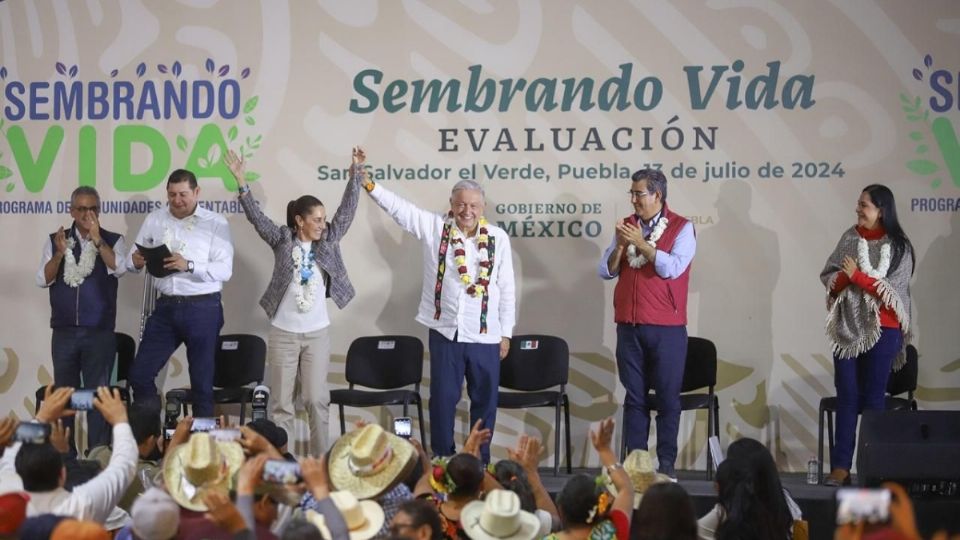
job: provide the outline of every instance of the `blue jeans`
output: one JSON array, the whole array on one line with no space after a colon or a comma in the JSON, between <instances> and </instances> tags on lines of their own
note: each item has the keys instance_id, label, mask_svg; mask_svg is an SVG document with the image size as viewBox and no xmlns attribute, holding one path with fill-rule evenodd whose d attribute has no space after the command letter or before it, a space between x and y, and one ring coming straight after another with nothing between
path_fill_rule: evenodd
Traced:
<instances>
[{"instance_id":1,"label":"blue jeans","mask_svg":"<svg viewBox=\"0 0 960 540\"><path fill-rule=\"evenodd\" d=\"M150 406L159 407L159 398L155 382L157 375L181 343L186 345L192 400L193 417L213 417L213 394L214 360L219 333L224 321L220 293L193 300L183 301L161 297L157 301L155 309L146 322L140 345L135 359L130 368L129 378L136 402Z\"/></svg>"},{"instance_id":2,"label":"blue jeans","mask_svg":"<svg viewBox=\"0 0 960 540\"><path fill-rule=\"evenodd\" d=\"M61 327L53 329L51 341L52 359L55 385L90 389L108 385L116 354L116 341L113 329L102 329L82 327ZM87 412L88 436L88 448L109 444L111 432L102 415L95 409ZM75 433L73 416L63 417L64 426L71 428L71 433ZM76 444L74 438L70 439L71 454L76 455Z\"/></svg>"},{"instance_id":3,"label":"blue jeans","mask_svg":"<svg viewBox=\"0 0 960 540\"><path fill-rule=\"evenodd\" d=\"M618 324L616 356L620 380L626 391L624 406L624 435L628 452L634 449L647 449L648 443L651 405L655 405L657 412L657 452L660 473L675 475L675 466L680 413L680 392L682 384L687 350L687 332L685 326L667 326ZM656 392L650 397L651 389ZM656 403L648 403L651 398Z\"/></svg>"},{"instance_id":4,"label":"blue jeans","mask_svg":"<svg viewBox=\"0 0 960 540\"><path fill-rule=\"evenodd\" d=\"M465 343L449 340L435 330L429 330L429 343L431 370L429 409L430 419L431 449L436 456L448 456L456 453L453 437L456 407L460 400L464 377L467 382L467 390L470 401L470 427L479 419L483 419L482 428L494 430L497 410L500 364L500 344ZM490 462L489 443L481 446L481 458L485 464Z\"/></svg>"},{"instance_id":5,"label":"blue jeans","mask_svg":"<svg viewBox=\"0 0 960 540\"><path fill-rule=\"evenodd\" d=\"M835 384L837 392L837 404L834 448L831 457L831 467L847 470L851 469L855 445L858 415L865 410L884 410L886 389L893 362L902 347L903 337L900 328L882 328L880 339L871 349L853 358L842 358L834 357L835 375Z\"/></svg>"}]
</instances>

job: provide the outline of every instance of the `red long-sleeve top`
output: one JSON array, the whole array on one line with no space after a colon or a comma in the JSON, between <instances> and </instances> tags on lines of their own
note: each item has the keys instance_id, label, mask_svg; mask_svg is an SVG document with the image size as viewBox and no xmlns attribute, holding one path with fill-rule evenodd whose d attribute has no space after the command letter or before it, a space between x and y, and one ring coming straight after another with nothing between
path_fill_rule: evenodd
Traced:
<instances>
[{"instance_id":1,"label":"red long-sleeve top","mask_svg":"<svg viewBox=\"0 0 960 540\"><path fill-rule=\"evenodd\" d=\"M871 277L857 269L851 278L843 271L839 272L832 289L833 294L837 294L852 283L862 289L869 294L879 299L879 295L877 291L877 279ZM900 323L893 309L885 304L880 303L880 326L887 328L900 328ZM875 229L871 230L860 227L856 227L858 234L863 238L867 240L876 240L881 238L886 234L882 224Z\"/></svg>"}]
</instances>

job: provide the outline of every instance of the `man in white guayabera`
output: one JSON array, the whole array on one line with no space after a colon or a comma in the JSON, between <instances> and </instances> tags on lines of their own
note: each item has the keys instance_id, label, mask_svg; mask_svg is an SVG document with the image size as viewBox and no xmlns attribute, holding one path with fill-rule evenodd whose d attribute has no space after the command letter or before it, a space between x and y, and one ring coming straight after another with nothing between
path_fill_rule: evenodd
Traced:
<instances>
[{"instance_id":1,"label":"man in white guayabera","mask_svg":"<svg viewBox=\"0 0 960 540\"><path fill-rule=\"evenodd\" d=\"M450 198L450 210L444 215L421 209L364 176L364 187L374 201L403 228L421 241L423 262L421 300L416 320L429 328L430 374L430 399L429 403L431 447L434 455L443 456L455 454L453 437L455 414L465 377L470 401L470 421L473 426L481 419L483 428L493 431L497 409L500 362L507 354L516 316L514 271L509 237L503 229L489 224L483 216L485 197L482 187L474 181L464 180L454 185ZM481 446L482 461L489 462L489 443Z\"/></svg>"}]
</instances>

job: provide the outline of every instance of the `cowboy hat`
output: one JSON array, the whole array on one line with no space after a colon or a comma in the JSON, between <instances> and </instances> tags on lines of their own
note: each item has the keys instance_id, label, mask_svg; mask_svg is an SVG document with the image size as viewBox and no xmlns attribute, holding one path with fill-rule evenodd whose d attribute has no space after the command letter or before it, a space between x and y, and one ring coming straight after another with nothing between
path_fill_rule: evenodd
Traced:
<instances>
[{"instance_id":1,"label":"cowboy hat","mask_svg":"<svg viewBox=\"0 0 960 540\"><path fill-rule=\"evenodd\" d=\"M623 463L623 469L630 479L634 490L634 509L639 508L643 493L653 484L673 481L669 476L658 472L654 469L651 455L646 450L636 449L631 452ZM612 483L608 481L607 486L608 490L612 493L616 494L616 489ZM607 474L605 469L604 474Z\"/></svg>"},{"instance_id":2,"label":"cowboy hat","mask_svg":"<svg viewBox=\"0 0 960 540\"><path fill-rule=\"evenodd\" d=\"M188 442L177 447L165 460L163 466L163 477L168 493L182 507L196 511L206 511L207 507L202 500L202 492L213 489L226 491L230 489L233 477L243 464L244 456L242 447L235 442L216 441L206 433L198 432L192 435Z\"/></svg>"},{"instance_id":3,"label":"cowboy hat","mask_svg":"<svg viewBox=\"0 0 960 540\"><path fill-rule=\"evenodd\" d=\"M347 526L350 540L367 540L377 535L385 522L385 512L378 503L369 500L359 501L352 493L344 491L335 491L330 493L329 497L340 512ZM331 540L331 533L326 525L324 516L313 510L308 510L305 517L317 527L324 539Z\"/></svg>"},{"instance_id":4,"label":"cowboy hat","mask_svg":"<svg viewBox=\"0 0 960 540\"><path fill-rule=\"evenodd\" d=\"M378 424L368 424L362 428L346 434L336 441L327 456L329 481L335 490L348 491L361 500L376 498L393 488L396 484L408 476L417 463L417 455L414 447L407 441L382 429Z\"/></svg>"},{"instance_id":5,"label":"cowboy hat","mask_svg":"<svg viewBox=\"0 0 960 540\"><path fill-rule=\"evenodd\" d=\"M519 496L511 491L499 489L490 491L482 501L473 501L467 504L461 511L460 522L468 536L475 540L531 540L537 537L541 524L539 519L534 514L521 510Z\"/></svg>"}]
</instances>

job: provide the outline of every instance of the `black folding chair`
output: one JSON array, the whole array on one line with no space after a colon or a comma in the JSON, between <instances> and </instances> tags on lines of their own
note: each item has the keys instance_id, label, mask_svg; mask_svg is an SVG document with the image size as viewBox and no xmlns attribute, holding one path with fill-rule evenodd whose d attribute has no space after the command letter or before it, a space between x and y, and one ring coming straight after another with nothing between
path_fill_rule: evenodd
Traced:
<instances>
[{"instance_id":1,"label":"black folding chair","mask_svg":"<svg viewBox=\"0 0 960 540\"><path fill-rule=\"evenodd\" d=\"M250 334L229 334L219 336L214 361L213 400L215 404L240 404L240 425L245 423L246 405L253 400L253 387L263 382L267 347L263 339L258 336ZM187 404L192 403L192 394L190 388L180 388L167 391L166 400L178 399L182 406L182 414L187 415Z\"/></svg>"},{"instance_id":2,"label":"black folding chair","mask_svg":"<svg viewBox=\"0 0 960 540\"><path fill-rule=\"evenodd\" d=\"M908 345L905 352L906 356L906 363L900 370L891 372L886 389L885 408L889 410L917 410L918 406L914 394L917 388L918 370L918 350L912 345ZM826 419L827 429L827 436L829 453L831 456L835 443L834 418L838 405L837 396L829 396L821 399L819 406L818 431L818 477L821 484L823 479L823 472L824 456L823 451L824 423ZM907 398L896 397L907 393Z\"/></svg>"},{"instance_id":3,"label":"black folding chair","mask_svg":"<svg viewBox=\"0 0 960 540\"><path fill-rule=\"evenodd\" d=\"M421 341L414 336L387 335L355 338L348 349L345 367L345 376L350 388L331 390L329 403L338 405L341 434L346 432L344 406L369 407L391 405L403 405L403 416L408 416L408 405L416 404L422 445L426 447L426 443L420 386L422 380L424 347ZM363 390L355 388L357 385L376 390ZM403 388L412 385L412 390Z\"/></svg>"},{"instance_id":4,"label":"black folding chair","mask_svg":"<svg viewBox=\"0 0 960 540\"><path fill-rule=\"evenodd\" d=\"M566 425L565 437L566 449L566 469L568 474L572 473L571 459L570 408L569 399L564 387L568 384L569 364L569 351L567 343L562 338L546 335L520 335L512 337L508 356L501 362L499 386L514 392L498 392L498 408L513 409L522 409L534 407L552 407L555 411L554 434L554 476L559 474L560 454L561 407ZM547 390L557 386L559 390Z\"/></svg>"},{"instance_id":5,"label":"black folding chair","mask_svg":"<svg viewBox=\"0 0 960 540\"><path fill-rule=\"evenodd\" d=\"M681 411L686 411L703 409L707 411L707 439L720 433L719 408L719 402L715 392L717 372L717 350L713 342L707 339L698 337L688 337L687 352L680 398ZM712 478L714 467L712 455L707 447L706 457L707 461L707 477ZM655 395L652 393L647 396L650 410L656 411ZM625 457L626 451L626 439L622 436L621 456ZM706 388L707 392L694 392Z\"/></svg>"}]
</instances>

